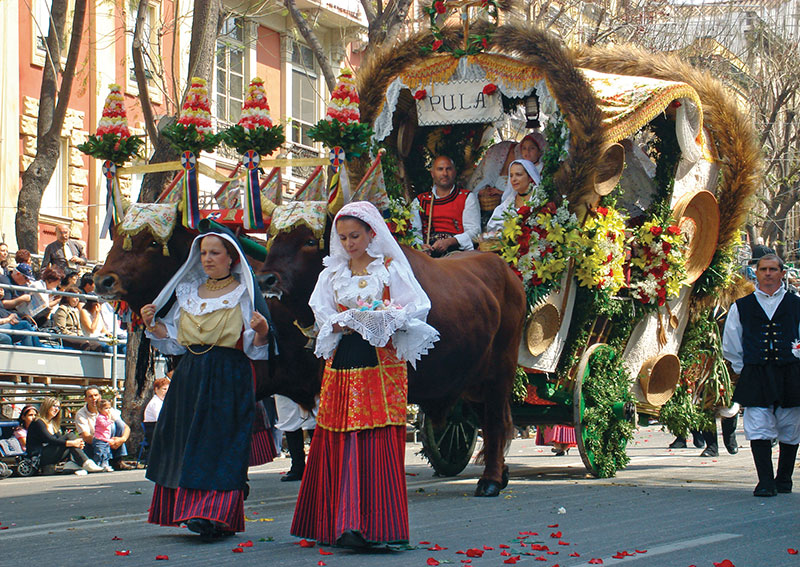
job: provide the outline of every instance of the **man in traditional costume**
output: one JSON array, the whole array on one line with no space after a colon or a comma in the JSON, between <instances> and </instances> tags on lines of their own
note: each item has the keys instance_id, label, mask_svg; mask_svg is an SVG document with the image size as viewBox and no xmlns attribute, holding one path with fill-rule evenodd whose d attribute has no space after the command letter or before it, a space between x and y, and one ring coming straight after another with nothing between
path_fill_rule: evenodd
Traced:
<instances>
[{"instance_id":1,"label":"man in traditional costume","mask_svg":"<svg viewBox=\"0 0 800 567\"><path fill-rule=\"evenodd\" d=\"M800 335L800 298L788 292L782 282L785 275L783 261L773 253L760 257L756 271L757 283L755 291L732 305L727 317L723 338L723 354L740 376L732 399L744 408L743 424L745 435L750 442L758 480L753 496L768 497L792 491L792 477L800 436L800 352L797 346ZM772 440L777 438L780 446L777 474L773 477Z\"/></svg>"},{"instance_id":2,"label":"man in traditional costume","mask_svg":"<svg viewBox=\"0 0 800 567\"><path fill-rule=\"evenodd\" d=\"M439 156L434 160L431 170L433 185L431 191L420 194L412 203L412 227L423 250L434 256L441 256L452 251L473 249L473 240L477 239L481 229L480 209L475 193L457 188L455 184L456 172L453 160L446 156Z\"/></svg>"}]
</instances>

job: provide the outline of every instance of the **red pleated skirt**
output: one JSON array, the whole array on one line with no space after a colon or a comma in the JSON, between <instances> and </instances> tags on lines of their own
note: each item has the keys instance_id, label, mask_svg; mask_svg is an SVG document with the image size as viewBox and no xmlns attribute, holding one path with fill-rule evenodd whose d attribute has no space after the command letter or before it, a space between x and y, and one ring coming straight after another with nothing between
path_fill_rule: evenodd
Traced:
<instances>
[{"instance_id":1,"label":"red pleated skirt","mask_svg":"<svg viewBox=\"0 0 800 567\"><path fill-rule=\"evenodd\" d=\"M573 426L557 425L550 426L537 426L536 445L549 445L556 443L566 444L571 447L576 446L575 430Z\"/></svg>"},{"instance_id":2,"label":"red pleated skirt","mask_svg":"<svg viewBox=\"0 0 800 567\"><path fill-rule=\"evenodd\" d=\"M262 430L260 431L254 431L252 435L251 442L249 462L249 466L257 466L272 462L276 458L277 454L274 442L274 438L271 430Z\"/></svg>"},{"instance_id":3,"label":"red pleated skirt","mask_svg":"<svg viewBox=\"0 0 800 567\"><path fill-rule=\"evenodd\" d=\"M359 531L369 543L406 543L409 538L408 508L404 466L405 442L405 427L391 426L347 432L335 432L318 427L313 437L291 528L291 535L317 541L322 544L331 545L347 530Z\"/></svg>"},{"instance_id":4,"label":"red pleated skirt","mask_svg":"<svg viewBox=\"0 0 800 567\"><path fill-rule=\"evenodd\" d=\"M149 523L165 526L176 526L193 518L202 518L223 524L223 530L235 532L245 531L243 491L239 490L226 491L204 490L178 488L174 489L155 484L154 491L148 518Z\"/></svg>"}]
</instances>

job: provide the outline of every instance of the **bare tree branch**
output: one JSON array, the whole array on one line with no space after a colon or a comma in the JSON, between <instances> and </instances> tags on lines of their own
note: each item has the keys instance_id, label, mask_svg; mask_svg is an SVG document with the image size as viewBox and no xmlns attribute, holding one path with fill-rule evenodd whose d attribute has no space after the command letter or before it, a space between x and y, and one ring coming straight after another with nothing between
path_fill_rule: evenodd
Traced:
<instances>
[{"instance_id":1,"label":"bare tree branch","mask_svg":"<svg viewBox=\"0 0 800 567\"><path fill-rule=\"evenodd\" d=\"M295 0L284 0L284 3L300 33L308 44L314 54L321 69L329 90L334 91L336 84L336 77L320 41L300 11L297 7Z\"/></svg>"}]
</instances>

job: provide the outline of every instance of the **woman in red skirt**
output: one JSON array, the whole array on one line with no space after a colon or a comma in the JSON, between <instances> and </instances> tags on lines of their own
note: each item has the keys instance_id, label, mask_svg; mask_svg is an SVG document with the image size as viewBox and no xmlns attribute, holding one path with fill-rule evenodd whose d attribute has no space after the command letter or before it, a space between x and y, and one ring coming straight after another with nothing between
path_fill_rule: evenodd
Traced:
<instances>
[{"instance_id":1,"label":"woman in red skirt","mask_svg":"<svg viewBox=\"0 0 800 567\"><path fill-rule=\"evenodd\" d=\"M309 303L315 315L318 332L315 354L326 359L315 433L303 477L291 531L296 536L348 547L407 542L409 537L407 500L404 467L407 384L407 362L413 364L438 341L438 332L425 322L431 303L414 276L409 263L375 207L368 202L349 203L336 214L330 252Z\"/></svg>"}]
</instances>

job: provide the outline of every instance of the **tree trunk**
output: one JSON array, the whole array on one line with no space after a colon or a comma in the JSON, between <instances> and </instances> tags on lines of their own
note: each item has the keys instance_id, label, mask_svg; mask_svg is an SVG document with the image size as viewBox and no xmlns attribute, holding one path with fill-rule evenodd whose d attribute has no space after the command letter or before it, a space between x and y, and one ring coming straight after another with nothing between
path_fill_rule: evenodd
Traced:
<instances>
[{"instance_id":1,"label":"tree trunk","mask_svg":"<svg viewBox=\"0 0 800 567\"><path fill-rule=\"evenodd\" d=\"M127 351L125 365L125 376L122 403L122 418L131 429L131 435L127 444L129 455L137 455L139 446L143 437L142 422L144 409L147 403L152 396L153 366L151 355L150 340L144 336L144 332L142 329L128 332ZM139 383L138 377L147 377Z\"/></svg>"},{"instance_id":2,"label":"tree trunk","mask_svg":"<svg viewBox=\"0 0 800 567\"><path fill-rule=\"evenodd\" d=\"M58 88L58 74L60 67L64 31L69 0L53 0L51 8L51 21L46 42L46 57L40 91L37 130L37 152L33 161L22 175L15 224L18 248L38 252L38 229L39 213L43 193L49 183L60 155L61 143L61 131L69 103L83 31L86 11L86 0L76 0L75 4L67 62L61 75L61 89Z\"/></svg>"},{"instance_id":3,"label":"tree trunk","mask_svg":"<svg viewBox=\"0 0 800 567\"><path fill-rule=\"evenodd\" d=\"M313 52L321 69L329 90L331 92L335 89L336 83L336 77L329 60L325 53L321 43L297 6L295 0L284 0L285 5L300 33L309 45Z\"/></svg>"}]
</instances>

